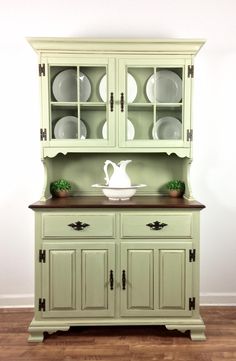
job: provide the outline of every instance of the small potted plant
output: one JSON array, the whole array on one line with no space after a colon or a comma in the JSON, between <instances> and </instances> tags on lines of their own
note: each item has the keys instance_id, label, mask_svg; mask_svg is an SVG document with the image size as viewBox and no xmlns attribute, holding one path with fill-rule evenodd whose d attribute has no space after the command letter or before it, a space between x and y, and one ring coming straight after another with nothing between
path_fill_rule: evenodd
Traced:
<instances>
[{"instance_id":1,"label":"small potted plant","mask_svg":"<svg viewBox=\"0 0 236 361\"><path fill-rule=\"evenodd\" d=\"M169 195L172 197L179 198L177 197L182 197L184 193L185 189L185 183L183 181L179 180L171 180L173 181L169 181L166 186L168 190Z\"/></svg>"},{"instance_id":2,"label":"small potted plant","mask_svg":"<svg viewBox=\"0 0 236 361\"><path fill-rule=\"evenodd\" d=\"M63 179L58 179L60 180L55 181L50 184L50 191L53 197L67 197L69 196L69 192L71 189L71 185L67 180Z\"/></svg>"}]
</instances>

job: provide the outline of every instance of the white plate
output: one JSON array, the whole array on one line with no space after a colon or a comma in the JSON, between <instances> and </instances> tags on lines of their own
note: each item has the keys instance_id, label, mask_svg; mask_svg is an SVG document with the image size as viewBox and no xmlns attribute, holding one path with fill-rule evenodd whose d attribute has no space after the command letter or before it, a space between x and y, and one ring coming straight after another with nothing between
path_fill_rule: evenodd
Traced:
<instances>
[{"instance_id":1,"label":"white plate","mask_svg":"<svg viewBox=\"0 0 236 361\"><path fill-rule=\"evenodd\" d=\"M129 103L132 103L135 99L137 95L137 85L136 81L132 75L128 73L128 81L127 98ZM102 78L99 85L99 93L101 98L103 102L106 102L107 100L107 75L105 74Z\"/></svg>"},{"instance_id":2,"label":"white plate","mask_svg":"<svg viewBox=\"0 0 236 361\"><path fill-rule=\"evenodd\" d=\"M63 102L70 101L77 101L77 74L76 70L72 69L68 69L59 73L55 78L53 82L52 89L53 94L56 100L59 101Z\"/></svg>"},{"instance_id":3,"label":"white plate","mask_svg":"<svg viewBox=\"0 0 236 361\"><path fill-rule=\"evenodd\" d=\"M128 140L133 140L135 135L135 130L133 125L132 123L128 118L127 122L128 132ZM107 139L107 121L105 121L105 122L102 129L102 133L103 139Z\"/></svg>"},{"instance_id":4,"label":"white plate","mask_svg":"<svg viewBox=\"0 0 236 361\"><path fill-rule=\"evenodd\" d=\"M181 122L176 118L167 116L167 117L160 118L155 124L153 127L152 133L153 139L172 140L176 140L181 139L182 129L181 131L182 126Z\"/></svg>"},{"instance_id":5,"label":"white plate","mask_svg":"<svg viewBox=\"0 0 236 361\"><path fill-rule=\"evenodd\" d=\"M72 69L68 69L59 73L54 79L52 87L52 91L54 96L57 101L66 102L73 102L77 101L77 74L76 70ZM91 92L91 85L89 80L86 75L81 72L79 77L80 81L80 101L83 102L87 101L90 96Z\"/></svg>"},{"instance_id":6,"label":"white plate","mask_svg":"<svg viewBox=\"0 0 236 361\"><path fill-rule=\"evenodd\" d=\"M182 81L180 77L174 72L169 70L161 70L156 72L156 101L162 103L179 103L182 98ZM146 94L151 103L155 101L155 78L153 74L147 81L146 90Z\"/></svg>"},{"instance_id":7,"label":"white plate","mask_svg":"<svg viewBox=\"0 0 236 361\"><path fill-rule=\"evenodd\" d=\"M78 118L73 116L66 116L64 117L59 119L56 124L54 128L54 135L56 139L76 139L78 136ZM80 139L85 139L87 135L87 130L85 125L83 121L81 119L80 121Z\"/></svg>"}]
</instances>

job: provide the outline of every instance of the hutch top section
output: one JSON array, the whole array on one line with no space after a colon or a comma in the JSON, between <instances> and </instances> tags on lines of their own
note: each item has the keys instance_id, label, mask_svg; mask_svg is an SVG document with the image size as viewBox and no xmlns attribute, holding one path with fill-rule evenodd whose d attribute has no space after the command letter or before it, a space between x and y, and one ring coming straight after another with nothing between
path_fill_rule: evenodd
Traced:
<instances>
[{"instance_id":1,"label":"hutch top section","mask_svg":"<svg viewBox=\"0 0 236 361\"><path fill-rule=\"evenodd\" d=\"M194 75L193 57L199 50L204 42L200 40L146 39L89 39L67 38L28 38L29 42L39 55L39 71L41 87L42 111L42 117L40 135L42 143L43 157L53 157L60 153L90 152L137 153L174 153L181 157L191 157L192 128L191 123L191 105L192 79Z\"/></svg>"}]
</instances>

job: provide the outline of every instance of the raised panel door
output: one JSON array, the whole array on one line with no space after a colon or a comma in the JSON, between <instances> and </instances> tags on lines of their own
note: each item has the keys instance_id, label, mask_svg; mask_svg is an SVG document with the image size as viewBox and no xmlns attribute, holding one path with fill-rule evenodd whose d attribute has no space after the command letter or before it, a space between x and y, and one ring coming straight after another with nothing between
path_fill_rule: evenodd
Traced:
<instances>
[{"instance_id":1,"label":"raised panel door","mask_svg":"<svg viewBox=\"0 0 236 361\"><path fill-rule=\"evenodd\" d=\"M114 316L114 302L115 286L114 282L115 272L115 246L113 243L99 244L84 244L80 247L79 268L80 272L79 281L79 286L81 298L80 317L110 317Z\"/></svg>"},{"instance_id":2,"label":"raised panel door","mask_svg":"<svg viewBox=\"0 0 236 361\"><path fill-rule=\"evenodd\" d=\"M155 314L155 301L157 297L154 285L156 281L157 269L157 264L155 261L155 245L148 243L144 245L136 243L125 243L121 245L121 316L150 316Z\"/></svg>"},{"instance_id":3,"label":"raised panel door","mask_svg":"<svg viewBox=\"0 0 236 361\"><path fill-rule=\"evenodd\" d=\"M76 317L79 309L79 290L77 286L78 280L77 268L78 248L77 244L71 245L59 245L55 244L50 245L48 244L43 247L46 252L46 259L45 263L42 263L42 296L45 300L46 310L41 312L43 317Z\"/></svg>"},{"instance_id":4,"label":"raised panel door","mask_svg":"<svg viewBox=\"0 0 236 361\"><path fill-rule=\"evenodd\" d=\"M42 317L112 317L114 313L115 285L115 247L114 243L103 243L63 242L57 243L54 242L43 245L46 252L46 261L42 263L42 296L45 300L46 309L42 313Z\"/></svg>"},{"instance_id":5,"label":"raised panel door","mask_svg":"<svg viewBox=\"0 0 236 361\"><path fill-rule=\"evenodd\" d=\"M191 246L186 242L172 243L167 241L165 242L124 242L121 246L121 316L191 316L192 312L189 308L189 298L193 297L192 292L193 288L192 279L192 263L189 259L189 253Z\"/></svg>"}]
</instances>

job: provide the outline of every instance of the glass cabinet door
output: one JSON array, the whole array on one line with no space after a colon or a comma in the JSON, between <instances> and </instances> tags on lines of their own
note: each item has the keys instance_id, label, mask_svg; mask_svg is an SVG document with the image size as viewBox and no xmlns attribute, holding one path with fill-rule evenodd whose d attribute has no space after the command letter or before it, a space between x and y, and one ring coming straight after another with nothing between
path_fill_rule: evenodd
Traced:
<instances>
[{"instance_id":1,"label":"glass cabinet door","mask_svg":"<svg viewBox=\"0 0 236 361\"><path fill-rule=\"evenodd\" d=\"M114 85L113 72L111 71L109 61L104 59L91 62L91 59L82 59L80 64L77 58L76 65L68 61L67 65L53 64L48 65L48 97L49 141L52 146L97 146L100 144L103 146L110 145L114 140L114 131L111 126L114 115L113 91Z\"/></svg>"},{"instance_id":2,"label":"glass cabinet door","mask_svg":"<svg viewBox=\"0 0 236 361\"><path fill-rule=\"evenodd\" d=\"M186 91L190 92L190 86L187 87L185 64L178 64L172 61L172 64L167 61L142 61L144 65L139 61L122 61L120 63L120 103L121 101L120 113L121 123L120 142L123 146L140 147L183 147L185 140L185 131L190 123L190 106L189 97Z\"/></svg>"}]
</instances>

